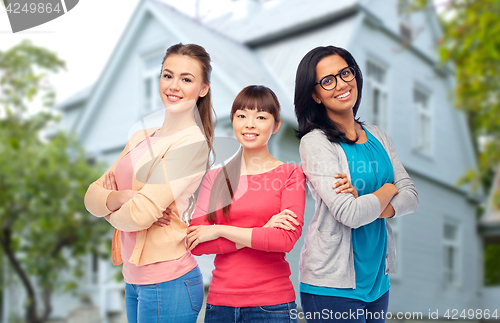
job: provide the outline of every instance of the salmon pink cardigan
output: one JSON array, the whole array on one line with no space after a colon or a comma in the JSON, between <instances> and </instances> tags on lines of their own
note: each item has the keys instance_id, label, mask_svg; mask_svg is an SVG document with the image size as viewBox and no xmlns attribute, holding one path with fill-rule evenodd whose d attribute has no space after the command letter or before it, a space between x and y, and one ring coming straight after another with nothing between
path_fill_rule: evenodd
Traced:
<instances>
[{"instance_id":1,"label":"salmon pink cardigan","mask_svg":"<svg viewBox=\"0 0 500 323\"><path fill-rule=\"evenodd\" d=\"M135 247L129 262L141 266L157 262L178 259L187 252L185 240L187 225L179 218L188 206L188 199L197 189L205 172L208 156L208 150L206 140L200 129L196 126L190 126L172 135L164 137L152 143L149 148L150 153L142 156L138 161L134 162L134 174L131 187L139 193L115 211L109 210L106 205L107 198L112 191L103 188L104 176L110 172L115 172L116 165L126 154L159 128L153 128L139 131L132 135L119 157L101 177L89 186L84 199L85 206L90 213L97 217L105 217L114 227L112 255L114 265L121 265L120 231L131 232L137 232ZM166 207L172 211L170 225L161 227L153 224L159 219Z\"/></svg>"}]
</instances>

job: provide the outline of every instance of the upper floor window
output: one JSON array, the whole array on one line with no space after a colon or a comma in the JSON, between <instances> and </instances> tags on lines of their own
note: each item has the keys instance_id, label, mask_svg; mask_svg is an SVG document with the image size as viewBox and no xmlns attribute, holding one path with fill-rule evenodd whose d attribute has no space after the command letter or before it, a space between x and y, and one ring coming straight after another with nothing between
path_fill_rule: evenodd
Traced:
<instances>
[{"instance_id":1,"label":"upper floor window","mask_svg":"<svg viewBox=\"0 0 500 323\"><path fill-rule=\"evenodd\" d=\"M152 54L143 57L143 71L142 94L142 112L146 113L155 111L160 109L164 106L159 93L159 83L161 76L162 59L165 53L160 52Z\"/></svg>"},{"instance_id":2,"label":"upper floor window","mask_svg":"<svg viewBox=\"0 0 500 323\"><path fill-rule=\"evenodd\" d=\"M411 20L411 14L412 8L411 4L409 0L399 0L398 3L399 27L400 36L403 42L407 44L411 43L413 36L413 31L411 25L410 26Z\"/></svg>"},{"instance_id":3,"label":"upper floor window","mask_svg":"<svg viewBox=\"0 0 500 323\"><path fill-rule=\"evenodd\" d=\"M387 69L381 64L374 60L370 59L367 62L367 66L365 80L366 87L365 92L367 96L368 108L366 109L367 119L368 123L376 125L386 130L387 126L387 122L388 108L387 104L388 100Z\"/></svg>"},{"instance_id":4,"label":"upper floor window","mask_svg":"<svg viewBox=\"0 0 500 323\"><path fill-rule=\"evenodd\" d=\"M430 103L430 96L429 92L419 88L414 88L413 99L415 115L415 148L419 151L425 154L430 155L432 154L432 148L433 144L432 140L433 136L432 117L432 111Z\"/></svg>"}]
</instances>

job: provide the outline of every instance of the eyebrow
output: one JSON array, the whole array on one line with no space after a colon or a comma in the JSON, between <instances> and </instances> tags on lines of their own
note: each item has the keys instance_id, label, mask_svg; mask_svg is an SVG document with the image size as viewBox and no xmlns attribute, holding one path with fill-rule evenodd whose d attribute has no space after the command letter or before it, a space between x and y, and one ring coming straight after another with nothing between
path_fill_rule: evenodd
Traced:
<instances>
[{"instance_id":1,"label":"eyebrow","mask_svg":"<svg viewBox=\"0 0 500 323\"><path fill-rule=\"evenodd\" d=\"M320 78L320 80L325 77L328 76L332 76L337 74L344 69L348 67L349 67L349 65L345 67L344 67L337 71L337 73L328 74Z\"/></svg>"},{"instance_id":2,"label":"eyebrow","mask_svg":"<svg viewBox=\"0 0 500 323\"><path fill-rule=\"evenodd\" d=\"M179 74L182 76L189 75L193 77L193 78L197 78L191 73L186 72L184 73ZM175 74L174 72L168 69L164 69L163 71L170 72L168 73Z\"/></svg>"}]
</instances>

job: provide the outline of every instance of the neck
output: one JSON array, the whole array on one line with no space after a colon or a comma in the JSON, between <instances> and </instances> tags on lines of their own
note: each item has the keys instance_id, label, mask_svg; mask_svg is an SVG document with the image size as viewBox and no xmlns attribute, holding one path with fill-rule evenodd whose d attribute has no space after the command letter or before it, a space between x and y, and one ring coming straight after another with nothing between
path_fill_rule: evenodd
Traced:
<instances>
[{"instance_id":1,"label":"neck","mask_svg":"<svg viewBox=\"0 0 500 323\"><path fill-rule=\"evenodd\" d=\"M243 153L242 160L243 158L242 169L242 173L261 173L267 171L266 167L267 168L274 168L273 164L277 160L268 152L268 145L259 149L247 149L243 148Z\"/></svg>"},{"instance_id":2,"label":"neck","mask_svg":"<svg viewBox=\"0 0 500 323\"><path fill-rule=\"evenodd\" d=\"M358 126L357 125L354 118L353 112L354 111L350 110L349 111L343 114L335 114L329 113L328 116L340 129L340 130L344 132L348 138L352 139L356 138L357 131L356 130Z\"/></svg>"},{"instance_id":3,"label":"neck","mask_svg":"<svg viewBox=\"0 0 500 323\"><path fill-rule=\"evenodd\" d=\"M161 127L156 131L155 136L168 136L194 125L197 125L193 115L193 110L181 113L172 113L167 110L165 112L165 118L163 123Z\"/></svg>"}]
</instances>

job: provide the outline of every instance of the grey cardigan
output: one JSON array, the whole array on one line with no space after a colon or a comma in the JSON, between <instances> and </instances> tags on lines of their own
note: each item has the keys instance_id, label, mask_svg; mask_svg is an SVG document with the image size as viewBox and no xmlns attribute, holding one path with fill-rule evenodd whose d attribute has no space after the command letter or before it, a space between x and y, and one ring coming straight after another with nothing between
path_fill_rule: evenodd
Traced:
<instances>
[{"instance_id":1,"label":"grey cardigan","mask_svg":"<svg viewBox=\"0 0 500 323\"><path fill-rule=\"evenodd\" d=\"M380 202L374 194L366 194L355 199L352 194L336 193L332 186L338 179L333 176L339 173L345 173L351 180L347 158L340 144L330 142L321 130L316 129L305 135L300 141L300 153L303 170L307 178L308 186L315 201L315 212L305 236L305 241L301 253L299 265L300 270L299 277L300 282L317 286L340 288L356 288L353 252L351 237L351 229L365 225L377 219L380 214ZM381 128L373 126L364 126L384 147L391 161L394 172L394 183L400 193L395 195L390 202L394 208L396 217L415 212L418 207L418 194L414 185L398 158L389 138ZM396 253L394 239L390 225L386 221L387 235L387 253L385 267L385 274L395 273L395 257Z\"/></svg>"}]
</instances>

